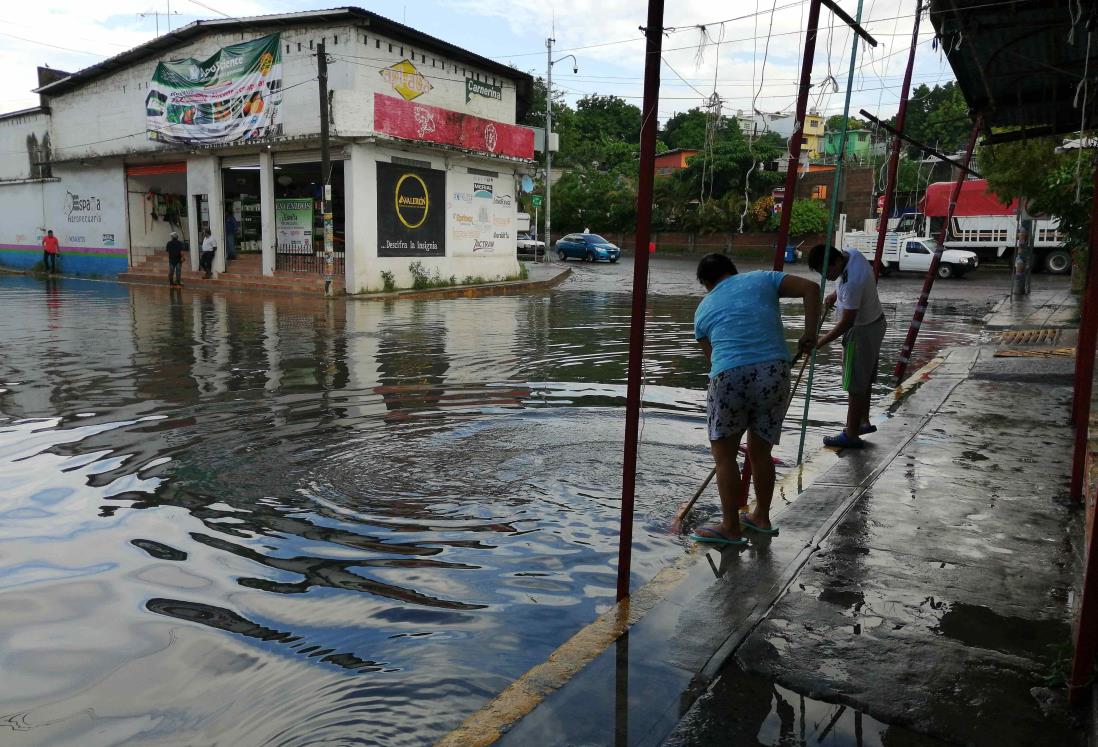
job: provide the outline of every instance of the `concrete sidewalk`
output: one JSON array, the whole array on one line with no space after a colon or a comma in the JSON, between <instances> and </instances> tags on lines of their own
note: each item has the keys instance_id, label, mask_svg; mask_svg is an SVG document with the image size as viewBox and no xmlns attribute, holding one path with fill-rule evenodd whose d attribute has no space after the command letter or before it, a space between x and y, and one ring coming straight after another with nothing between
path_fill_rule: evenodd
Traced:
<instances>
[{"instance_id":1,"label":"concrete sidewalk","mask_svg":"<svg viewBox=\"0 0 1098 747\"><path fill-rule=\"evenodd\" d=\"M1062 684L1070 642L1070 604L1077 573L1082 513L1065 503L1072 441L1067 419L1073 358L995 358L996 344L950 350L897 405L865 451L847 451L805 490L789 474L781 488L800 495L777 520L782 533L774 539L756 536L747 550L698 547L704 560L681 569L681 580L659 591L660 601L609 613L640 619L606 649L572 662L564 649L549 662L573 670L562 685L536 673L522 682L522 694L539 705L501 706L495 712L530 712L511 726L505 717L498 727L504 745L653 745L904 744L1078 745L1085 740L1067 710ZM1005 326L1066 323L1074 314L1072 299L1063 297L1027 301L992 313ZM647 586L634 594L634 605L652 595Z\"/></svg>"}]
</instances>

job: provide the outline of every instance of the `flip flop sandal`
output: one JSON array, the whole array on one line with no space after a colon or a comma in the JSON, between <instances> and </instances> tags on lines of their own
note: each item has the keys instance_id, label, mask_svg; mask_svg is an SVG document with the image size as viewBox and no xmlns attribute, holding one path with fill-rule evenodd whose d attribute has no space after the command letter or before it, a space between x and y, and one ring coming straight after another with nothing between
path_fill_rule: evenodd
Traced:
<instances>
[{"instance_id":1,"label":"flip flop sandal","mask_svg":"<svg viewBox=\"0 0 1098 747\"><path fill-rule=\"evenodd\" d=\"M730 538L712 526L704 526L690 535L690 539L698 542L730 546L742 547L748 545L748 541L744 537L734 538ZM711 532L713 536L698 535L697 531Z\"/></svg>"},{"instance_id":2,"label":"flip flop sandal","mask_svg":"<svg viewBox=\"0 0 1098 747\"><path fill-rule=\"evenodd\" d=\"M866 435L871 434L877 432L877 427L872 424L867 424L860 427L859 431L859 435Z\"/></svg>"},{"instance_id":3,"label":"flip flop sandal","mask_svg":"<svg viewBox=\"0 0 1098 747\"><path fill-rule=\"evenodd\" d=\"M830 436L824 437L823 441L824 445L828 447L841 449L848 448L862 448L866 443L859 438L850 438L844 430L836 436Z\"/></svg>"},{"instance_id":4,"label":"flip flop sandal","mask_svg":"<svg viewBox=\"0 0 1098 747\"><path fill-rule=\"evenodd\" d=\"M740 517L741 525L746 528L764 535L775 536L779 534L779 529L775 526L768 528L764 528L757 525L751 521L749 514L745 513L740 513Z\"/></svg>"}]
</instances>

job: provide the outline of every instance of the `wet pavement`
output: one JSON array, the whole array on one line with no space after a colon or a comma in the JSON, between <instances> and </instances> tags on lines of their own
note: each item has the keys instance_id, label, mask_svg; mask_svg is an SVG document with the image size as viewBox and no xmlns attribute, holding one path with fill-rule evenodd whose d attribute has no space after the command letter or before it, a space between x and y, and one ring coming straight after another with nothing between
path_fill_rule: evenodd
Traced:
<instances>
[{"instance_id":1,"label":"wet pavement","mask_svg":"<svg viewBox=\"0 0 1098 747\"><path fill-rule=\"evenodd\" d=\"M425 744L440 737L610 606L613 601L631 266L570 264L574 274L557 289L511 297L370 303L129 287L107 282L0 277L0 558L0 662L0 744ZM658 260L653 264L633 586L690 557L692 546L666 531L680 498L688 496L710 468L704 442L704 362L690 335L692 313L702 293L693 280L693 263ZM945 345L975 341L1008 276L948 282L929 315L919 354L924 361ZM842 417L836 352L822 355L809 438L814 443ZM898 348L919 280L890 278L882 288L892 324L887 350ZM779 455L791 462L797 439L786 439ZM700 520L716 509L710 494L696 512ZM883 403L891 391L883 381L876 394ZM790 305L786 320L796 325L799 309Z\"/></svg>"},{"instance_id":2,"label":"wet pavement","mask_svg":"<svg viewBox=\"0 0 1098 747\"><path fill-rule=\"evenodd\" d=\"M506 733L500 744L731 745L1083 745L1086 739L1066 705L1064 679L1081 536L1080 512L1066 503L1071 440L1066 418L1072 390L1055 378L1036 384L1030 375L1033 359L994 359L995 346L956 348L892 410L866 451L846 451L808 487L787 476L784 487L796 497L776 519L782 533L776 538L753 536L748 550L698 548L703 559L624 636ZM990 381L979 373L991 365L1001 376ZM1033 317L1015 313L1015 324ZM1055 364L1070 371L1071 359Z\"/></svg>"}]
</instances>

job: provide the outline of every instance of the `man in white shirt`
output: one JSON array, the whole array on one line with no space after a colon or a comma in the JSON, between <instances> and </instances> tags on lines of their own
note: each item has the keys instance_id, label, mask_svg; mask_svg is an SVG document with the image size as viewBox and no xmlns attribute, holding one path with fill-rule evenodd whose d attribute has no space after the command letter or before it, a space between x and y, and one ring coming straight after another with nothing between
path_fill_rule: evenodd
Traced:
<instances>
[{"instance_id":1,"label":"man in white shirt","mask_svg":"<svg viewBox=\"0 0 1098 747\"><path fill-rule=\"evenodd\" d=\"M865 445L860 436L877 431L876 427L870 424L868 418L872 385L876 378L879 355L887 326L877 291L876 279L871 265L859 251L833 248L828 257L827 280L836 281L836 290L825 298L825 307L837 306L840 316L834 327L818 339L817 349L841 337L843 344L843 383L848 395L848 408L845 428L840 434L823 438L826 446L841 448L860 448ZM815 271L822 272L825 249L823 244L813 247L809 256L809 267Z\"/></svg>"},{"instance_id":2,"label":"man in white shirt","mask_svg":"<svg viewBox=\"0 0 1098 747\"><path fill-rule=\"evenodd\" d=\"M204 232L204 237L201 244L200 267L205 273L204 277L208 279L212 277L212 267L217 247L216 241L213 237L210 229L206 228Z\"/></svg>"}]
</instances>

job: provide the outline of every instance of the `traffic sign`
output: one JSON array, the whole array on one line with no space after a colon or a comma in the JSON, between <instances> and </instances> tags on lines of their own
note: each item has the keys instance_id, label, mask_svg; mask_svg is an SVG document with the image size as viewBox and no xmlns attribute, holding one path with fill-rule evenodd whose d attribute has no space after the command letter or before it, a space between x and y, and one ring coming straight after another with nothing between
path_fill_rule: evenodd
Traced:
<instances>
[{"instance_id":1,"label":"traffic sign","mask_svg":"<svg viewBox=\"0 0 1098 747\"><path fill-rule=\"evenodd\" d=\"M533 207L540 207L542 203L542 197L534 194L531 199Z\"/></svg>"}]
</instances>

